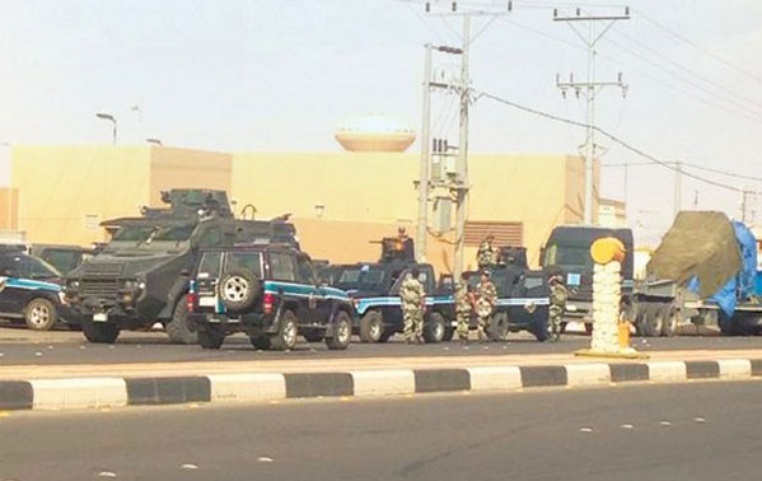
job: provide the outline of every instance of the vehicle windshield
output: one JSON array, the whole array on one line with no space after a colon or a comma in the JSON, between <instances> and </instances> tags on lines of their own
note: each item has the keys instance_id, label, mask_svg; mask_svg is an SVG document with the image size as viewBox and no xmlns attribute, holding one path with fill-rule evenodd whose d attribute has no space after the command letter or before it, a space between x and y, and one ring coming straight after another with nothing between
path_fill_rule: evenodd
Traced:
<instances>
[{"instance_id":1,"label":"vehicle windshield","mask_svg":"<svg viewBox=\"0 0 762 481\"><path fill-rule=\"evenodd\" d=\"M383 269L379 267L363 266L359 266L354 268L348 268L343 271L336 282L336 287L345 290L369 290L380 287L385 278L385 273Z\"/></svg>"},{"instance_id":2,"label":"vehicle windshield","mask_svg":"<svg viewBox=\"0 0 762 481\"><path fill-rule=\"evenodd\" d=\"M195 226L191 225L187 225L185 226L180 226L164 227L156 229L153 235L150 237L151 241L187 241L191 236Z\"/></svg>"},{"instance_id":3,"label":"vehicle windshield","mask_svg":"<svg viewBox=\"0 0 762 481\"><path fill-rule=\"evenodd\" d=\"M120 228L113 236L113 241L130 242L134 242L138 244L156 242L177 242L189 240L194 230L195 226L191 225L173 226L131 226L127 225Z\"/></svg>"},{"instance_id":4,"label":"vehicle windshield","mask_svg":"<svg viewBox=\"0 0 762 481\"><path fill-rule=\"evenodd\" d=\"M563 245L561 246L553 244L547 248L543 262L543 267L559 267L567 272L584 271L592 270L593 265L588 246L573 246Z\"/></svg>"},{"instance_id":5,"label":"vehicle windshield","mask_svg":"<svg viewBox=\"0 0 762 481\"><path fill-rule=\"evenodd\" d=\"M151 234L155 230L155 226L122 226L113 236L112 241L138 242L142 242L148 239Z\"/></svg>"}]
</instances>

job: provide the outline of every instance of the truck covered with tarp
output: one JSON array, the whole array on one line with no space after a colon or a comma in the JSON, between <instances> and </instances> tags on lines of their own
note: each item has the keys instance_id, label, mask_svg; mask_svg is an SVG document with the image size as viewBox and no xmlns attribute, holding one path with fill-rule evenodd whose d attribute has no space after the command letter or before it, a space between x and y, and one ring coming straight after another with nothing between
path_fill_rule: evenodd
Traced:
<instances>
[{"instance_id":1,"label":"truck covered with tarp","mask_svg":"<svg viewBox=\"0 0 762 481\"><path fill-rule=\"evenodd\" d=\"M655 251L647 266L647 280L636 288L635 295L638 330L647 335L663 335L682 320L690 320L698 324L717 324L724 334L756 333L762 314L762 306L758 299L756 289L757 265L757 242L751 230L741 222L731 221L724 213L708 211L683 211L677 215L673 224Z\"/></svg>"}]
</instances>

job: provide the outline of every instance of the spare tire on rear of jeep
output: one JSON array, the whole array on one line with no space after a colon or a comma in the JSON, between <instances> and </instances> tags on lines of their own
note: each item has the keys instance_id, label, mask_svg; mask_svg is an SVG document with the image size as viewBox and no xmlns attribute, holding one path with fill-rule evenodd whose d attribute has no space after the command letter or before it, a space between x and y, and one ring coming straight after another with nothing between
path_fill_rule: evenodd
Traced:
<instances>
[{"instance_id":1,"label":"spare tire on rear of jeep","mask_svg":"<svg viewBox=\"0 0 762 481\"><path fill-rule=\"evenodd\" d=\"M238 312L243 311L251 307L260 295L260 281L251 270L236 268L223 273L218 282L216 288L221 304L230 311Z\"/></svg>"}]
</instances>

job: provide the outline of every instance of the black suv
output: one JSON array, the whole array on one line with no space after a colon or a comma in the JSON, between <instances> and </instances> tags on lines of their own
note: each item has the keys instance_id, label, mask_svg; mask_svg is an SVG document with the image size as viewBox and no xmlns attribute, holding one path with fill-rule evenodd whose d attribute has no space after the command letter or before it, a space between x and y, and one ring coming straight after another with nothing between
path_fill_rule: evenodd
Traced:
<instances>
[{"instance_id":1,"label":"black suv","mask_svg":"<svg viewBox=\"0 0 762 481\"><path fill-rule=\"evenodd\" d=\"M219 349L227 336L239 332L245 332L250 338L252 345L258 349L290 350L295 347L299 333L309 342L325 341L328 348L334 350L345 350L350 343L353 319L353 307L350 299L344 291L319 283L313 264L308 255L290 246L276 245L242 245L232 247L203 250L192 275L187 299L188 321L197 331L199 344L206 349Z\"/></svg>"}]
</instances>

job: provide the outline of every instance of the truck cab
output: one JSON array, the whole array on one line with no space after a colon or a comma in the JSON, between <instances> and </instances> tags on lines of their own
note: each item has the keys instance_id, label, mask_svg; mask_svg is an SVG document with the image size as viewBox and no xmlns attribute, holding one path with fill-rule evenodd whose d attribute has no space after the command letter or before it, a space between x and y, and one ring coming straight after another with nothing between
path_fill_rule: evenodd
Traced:
<instances>
[{"instance_id":1,"label":"truck cab","mask_svg":"<svg viewBox=\"0 0 762 481\"><path fill-rule=\"evenodd\" d=\"M617 229L593 226L573 225L555 226L541 252L541 269L547 273L560 271L563 275L569 293L562 329L567 321L574 320L584 322L587 332L592 331L592 285L594 264L590 254L590 247L596 240L606 237L613 237L621 241L626 249L625 258L622 264L623 293L631 293L633 284L633 230L624 228Z\"/></svg>"}]
</instances>

